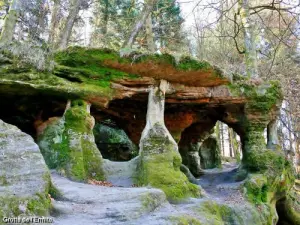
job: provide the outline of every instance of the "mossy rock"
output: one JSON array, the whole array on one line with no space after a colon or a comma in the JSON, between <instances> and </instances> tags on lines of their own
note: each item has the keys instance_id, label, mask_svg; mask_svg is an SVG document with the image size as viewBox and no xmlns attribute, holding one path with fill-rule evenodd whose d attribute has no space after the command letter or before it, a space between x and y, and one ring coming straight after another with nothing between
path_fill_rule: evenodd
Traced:
<instances>
[{"instance_id":1,"label":"mossy rock","mask_svg":"<svg viewBox=\"0 0 300 225\"><path fill-rule=\"evenodd\" d=\"M283 93L279 82L275 81L266 82L261 84L255 84L244 78L242 80L229 84L228 87L230 88L231 92L234 96L240 96L238 97L244 96L248 101L246 107L249 112L260 112L267 113L275 106L282 101L283 97Z\"/></svg>"},{"instance_id":2,"label":"mossy rock","mask_svg":"<svg viewBox=\"0 0 300 225\"><path fill-rule=\"evenodd\" d=\"M208 225L212 224L217 225L247 224L266 225L266 224L270 225L274 224L272 220L277 219L275 212L267 205L262 205L258 208L255 206L246 202L242 204L228 203L221 203L216 201L210 200L205 200L202 202L200 202L198 207L194 207L193 209L197 214L197 216L203 225Z\"/></svg>"},{"instance_id":3,"label":"mossy rock","mask_svg":"<svg viewBox=\"0 0 300 225\"><path fill-rule=\"evenodd\" d=\"M102 157L95 143L93 134L94 118L89 113L89 106L85 101L79 100L72 101L62 118L49 125L38 138L40 146L49 167L57 169L60 173L74 180L85 181L90 178L98 180L103 180L105 179L102 167Z\"/></svg>"},{"instance_id":4,"label":"mossy rock","mask_svg":"<svg viewBox=\"0 0 300 225\"><path fill-rule=\"evenodd\" d=\"M170 219L172 223L172 224L177 225L203 225L203 223L202 223L197 219L193 217L187 215L184 215L180 216L172 216Z\"/></svg>"},{"instance_id":5,"label":"mossy rock","mask_svg":"<svg viewBox=\"0 0 300 225\"><path fill-rule=\"evenodd\" d=\"M111 125L107 125L104 122L110 122L104 120L103 123L96 123L96 124L93 130L94 135L97 146L101 152L102 156L107 159L114 161L126 161L131 159L138 155L138 149L129 138L125 132L121 129L115 126Z\"/></svg>"},{"instance_id":6,"label":"mossy rock","mask_svg":"<svg viewBox=\"0 0 300 225\"><path fill-rule=\"evenodd\" d=\"M199 197L201 194L199 186L193 184L189 182L187 177L180 171L181 162L181 158L176 146L176 143L163 136L164 130L159 124L156 124L151 132L150 130L148 138L144 138L142 142L142 149L139 166L138 167L138 177L137 181L138 185L149 185L163 190L169 200L173 202L177 202L189 197ZM154 136L158 134L158 136Z\"/></svg>"},{"instance_id":7,"label":"mossy rock","mask_svg":"<svg viewBox=\"0 0 300 225\"><path fill-rule=\"evenodd\" d=\"M30 136L22 132L15 126L7 124L0 120L0 152L3 157L0 164L0 175L1 179L0 190L0 217L15 217L25 215L38 215L42 216L49 215L49 211L51 207L51 201L48 194L52 185L50 177L50 173L46 165L42 155L38 147Z\"/></svg>"}]
</instances>

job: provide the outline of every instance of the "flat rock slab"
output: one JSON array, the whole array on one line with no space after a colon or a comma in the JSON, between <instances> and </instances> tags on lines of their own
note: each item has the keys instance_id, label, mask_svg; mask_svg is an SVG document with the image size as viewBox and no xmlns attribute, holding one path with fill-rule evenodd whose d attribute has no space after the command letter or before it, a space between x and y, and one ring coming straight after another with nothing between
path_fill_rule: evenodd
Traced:
<instances>
[{"instance_id":1,"label":"flat rock slab","mask_svg":"<svg viewBox=\"0 0 300 225\"><path fill-rule=\"evenodd\" d=\"M163 192L157 189L147 188L128 188L106 187L87 184L74 182L67 179L53 172L52 175L52 179L54 184L63 195L62 200L53 200L54 212L54 224L60 225L91 224L133 224L127 222L134 220L152 212L157 208L160 207L168 206L165 195Z\"/></svg>"},{"instance_id":2,"label":"flat rock slab","mask_svg":"<svg viewBox=\"0 0 300 225\"><path fill-rule=\"evenodd\" d=\"M180 204L171 204L167 201L164 193L160 190L146 187L140 188L135 188L107 187L75 182L69 180L59 175L55 172L52 172L52 181L61 193L62 197L53 201L54 210L52 214L55 225L111 225L161 225L198 224L210 225L213 224L255 224L262 225L259 220L259 214L255 207L246 201L234 185L223 184L229 186L226 188L227 195L221 198L219 194L209 193L206 197L200 198L191 198ZM220 211L222 206L226 207L226 215L222 215ZM218 191L224 193L224 187Z\"/></svg>"}]
</instances>

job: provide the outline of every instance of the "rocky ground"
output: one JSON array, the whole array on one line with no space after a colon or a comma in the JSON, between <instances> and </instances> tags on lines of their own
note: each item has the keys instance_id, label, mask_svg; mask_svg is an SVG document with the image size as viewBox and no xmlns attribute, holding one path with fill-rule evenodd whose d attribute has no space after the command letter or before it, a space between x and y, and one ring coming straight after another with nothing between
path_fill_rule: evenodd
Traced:
<instances>
[{"instance_id":1,"label":"rocky ground","mask_svg":"<svg viewBox=\"0 0 300 225\"><path fill-rule=\"evenodd\" d=\"M208 203L216 202L231 207L238 205L242 212L247 213L243 208L247 209L247 204L243 198L239 189L240 183L233 182L232 176L236 169L236 165L230 165L223 169L208 170L206 174L197 181L205 188L206 196L199 199L192 198L185 202L180 204L171 204L167 201L164 193L160 190L146 187L141 188L131 187L106 187L88 184L73 182L59 175L55 172L52 172L52 179L55 185L62 194L60 198L53 200L54 207L52 214L56 225L97 224L128 224L132 225L137 224L161 225L174 224L200 224L200 221L206 224L216 224L215 221L222 222L213 216L206 216L199 212L200 209Z\"/></svg>"}]
</instances>

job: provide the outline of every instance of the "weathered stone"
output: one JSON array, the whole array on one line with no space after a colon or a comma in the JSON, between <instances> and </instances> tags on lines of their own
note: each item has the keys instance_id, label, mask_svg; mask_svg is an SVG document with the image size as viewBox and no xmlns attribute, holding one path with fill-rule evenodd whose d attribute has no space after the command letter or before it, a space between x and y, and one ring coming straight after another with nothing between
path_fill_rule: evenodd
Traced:
<instances>
[{"instance_id":1,"label":"weathered stone","mask_svg":"<svg viewBox=\"0 0 300 225\"><path fill-rule=\"evenodd\" d=\"M111 183L115 186L130 187L134 185L135 184L136 172L139 160L139 157L135 157L129 161L123 162L116 162L105 159L104 158L103 165L103 170L107 181Z\"/></svg>"},{"instance_id":2,"label":"weathered stone","mask_svg":"<svg viewBox=\"0 0 300 225\"><path fill-rule=\"evenodd\" d=\"M151 88L149 94L147 117L147 123L142 135L140 142L140 164L138 170L138 183L141 185L150 185L154 187L161 188L166 194L169 200L173 201L177 201L187 197L196 196L200 196L200 188L190 183L185 175L180 171L181 159L180 155L178 151L178 146L165 126L164 121L164 101L165 85L161 85L160 88Z\"/></svg>"},{"instance_id":3,"label":"weathered stone","mask_svg":"<svg viewBox=\"0 0 300 225\"><path fill-rule=\"evenodd\" d=\"M267 140L268 140L267 144L267 148L271 149L275 149L279 144L278 136L277 131L277 120L273 120L268 124L267 129L267 136L268 136Z\"/></svg>"},{"instance_id":4,"label":"weathered stone","mask_svg":"<svg viewBox=\"0 0 300 225\"><path fill-rule=\"evenodd\" d=\"M124 131L124 130L120 129L120 128L108 126L104 124L98 123L97 122L93 130L93 132L95 137L95 141L99 150L104 158L114 161L125 161L129 160L135 156L137 155L137 148L128 137Z\"/></svg>"},{"instance_id":5,"label":"weathered stone","mask_svg":"<svg viewBox=\"0 0 300 225\"><path fill-rule=\"evenodd\" d=\"M188 163L187 162L188 167L192 173L193 174L195 174L195 176L199 176L199 175L203 174L203 172L201 168L201 162L199 153L200 143L198 142L194 143L190 143L189 148L187 155L187 159Z\"/></svg>"},{"instance_id":6,"label":"weathered stone","mask_svg":"<svg viewBox=\"0 0 300 225\"><path fill-rule=\"evenodd\" d=\"M0 73L0 91L2 107L0 117L15 124L23 124L27 128L37 122L36 117L42 110L44 119L60 115L60 111L64 109L63 103L68 99L83 99L93 105L93 114L99 122L104 117L113 117L128 134L136 145L140 139L141 132L145 125L146 105L149 85L159 86L158 92L151 93L155 104L150 104L146 127L141 139L141 161L139 167L139 180L141 184L159 187L165 191L170 199L176 199L186 196L194 196L194 186L190 186L185 176L178 171L181 162L176 143L169 133L171 133L179 144L184 164L191 162L196 168L193 172L198 173L200 166L199 156L189 145L204 141L201 137L213 127L216 121L222 121L232 128L241 138L243 157L239 170L246 179L244 189L249 201L269 214L258 221L246 220L251 224L276 223L277 217L275 211L276 202L288 197L293 181L292 167L280 149L267 150L262 133L268 124L273 131L275 126L269 122L276 119L281 104L282 94L279 83L271 81L263 82L234 75L231 83L218 69L204 62L200 62L187 58L182 58L177 65L172 56L144 55L138 57L134 54L122 59L117 53L106 49L89 49L74 47L56 54L56 68L50 72L41 72L19 61L3 61ZM96 149L92 141L91 128L93 122L83 103L66 110L62 131L58 120L49 121L49 129L52 125L54 130L43 129L43 134L48 132L53 137L45 148L58 144L53 152L45 150L48 155L46 160L52 162L70 177L82 178L86 171L100 164L99 160L87 166L84 154L85 134L90 138L91 149ZM269 132L268 143L276 144L276 136L275 132ZM162 97L167 103L165 108L166 126L164 126ZM57 158L57 164L54 159L67 149L65 157ZM157 82L162 79L168 80L171 84L164 82L160 86ZM219 213L219 208L208 215ZM55 101L55 107L46 106ZM258 176L253 180L253 174Z\"/></svg>"},{"instance_id":7,"label":"weathered stone","mask_svg":"<svg viewBox=\"0 0 300 225\"><path fill-rule=\"evenodd\" d=\"M55 168L68 177L75 180L86 180L90 178L101 180L104 179L102 168L102 157L95 143L93 132L94 123L94 119L90 114L90 105L83 101L79 100L77 101L73 101L69 103L62 118L55 120L51 123L49 123L47 128L45 128L38 138L38 142L42 152L46 160L47 164L50 168Z\"/></svg>"},{"instance_id":8,"label":"weathered stone","mask_svg":"<svg viewBox=\"0 0 300 225\"><path fill-rule=\"evenodd\" d=\"M204 140L201 146L199 151L201 159L201 167L205 169L210 169L221 166L221 158L220 147L218 141L215 136L211 136Z\"/></svg>"},{"instance_id":9,"label":"weathered stone","mask_svg":"<svg viewBox=\"0 0 300 225\"><path fill-rule=\"evenodd\" d=\"M206 121L206 123L194 123L186 129L183 131L180 142L179 143L179 150L181 155L183 159L183 164L185 164L190 170L194 176L198 177L203 174L203 171L201 165L201 161L199 153L200 148L201 144L210 134L215 123L214 121L208 122L210 121Z\"/></svg>"},{"instance_id":10,"label":"weathered stone","mask_svg":"<svg viewBox=\"0 0 300 225\"><path fill-rule=\"evenodd\" d=\"M48 195L51 185L50 174L39 148L30 136L22 132L15 126L7 124L0 120L0 213L1 223L3 217L15 217L21 215L48 215L51 203Z\"/></svg>"}]
</instances>

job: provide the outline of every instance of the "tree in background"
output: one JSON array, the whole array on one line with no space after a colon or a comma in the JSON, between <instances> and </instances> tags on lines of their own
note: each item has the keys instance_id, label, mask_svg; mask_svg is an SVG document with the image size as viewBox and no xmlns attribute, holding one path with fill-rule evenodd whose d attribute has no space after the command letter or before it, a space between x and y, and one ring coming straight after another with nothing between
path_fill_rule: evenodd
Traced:
<instances>
[{"instance_id":1,"label":"tree in background","mask_svg":"<svg viewBox=\"0 0 300 225\"><path fill-rule=\"evenodd\" d=\"M91 20L93 30L91 36L90 46L99 47L104 47L111 48L116 50L120 49L128 32L128 31L135 21L135 19L141 10L141 4L140 4L133 0L98 0L94 2L93 13Z\"/></svg>"},{"instance_id":2,"label":"tree in background","mask_svg":"<svg viewBox=\"0 0 300 225\"><path fill-rule=\"evenodd\" d=\"M59 39L58 44L58 48L61 49L65 49L67 46L70 39L72 30L75 22L76 17L77 17L81 6L83 2L83 0L70 0L70 6L69 13L66 19L63 29L61 30Z\"/></svg>"},{"instance_id":3,"label":"tree in background","mask_svg":"<svg viewBox=\"0 0 300 225\"><path fill-rule=\"evenodd\" d=\"M279 123L280 126L273 126L273 129L279 128L280 142L287 153L298 152L294 149L299 149L300 125L300 99L299 92L300 88L299 67L300 62L299 57L299 26L300 2L287 1L283 2L274 0L248 1L242 0L238 1L224 0L219 1L196 1L195 6L191 13L195 19L195 28L190 34L195 38L198 51L196 55L200 56L201 58L219 66L227 71L227 74L242 74L248 77L279 80L283 88L285 101ZM207 14L211 15L208 17L202 16Z\"/></svg>"},{"instance_id":4,"label":"tree in background","mask_svg":"<svg viewBox=\"0 0 300 225\"><path fill-rule=\"evenodd\" d=\"M6 45L6 44L10 43L13 39L14 34L17 21L18 18L20 13L21 7L20 1L18 0L12 0L9 7L9 10L5 18L4 23L0 37L0 46ZM5 2L2 2L2 4L5 4Z\"/></svg>"},{"instance_id":5,"label":"tree in background","mask_svg":"<svg viewBox=\"0 0 300 225\"><path fill-rule=\"evenodd\" d=\"M187 46L182 28L182 25L184 21L180 13L180 6L173 0L159 0L157 4L155 5L154 10L152 14L153 20L153 25L154 39L158 44L161 49L167 49L170 51L178 51L183 45Z\"/></svg>"},{"instance_id":6,"label":"tree in background","mask_svg":"<svg viewBox=\"0 0 300 225\"><path fill-rule=\"evenodd\" d=\"M145 24L147 19L152 11L154 6L157 2L157 0L145 0L143 9L139 16L138 16L136 21L133 25L123 44L123 47L126 48L132 48L132 46L138 34L142 28Z\"/></svg>"}]
</instances>

